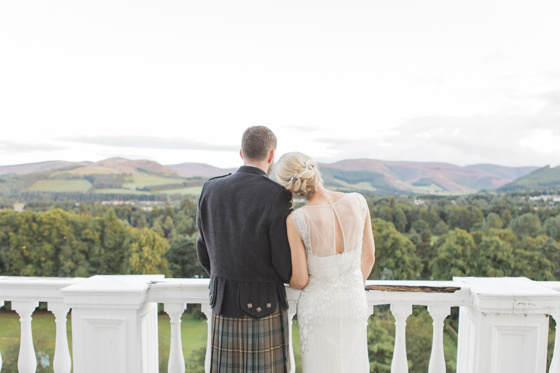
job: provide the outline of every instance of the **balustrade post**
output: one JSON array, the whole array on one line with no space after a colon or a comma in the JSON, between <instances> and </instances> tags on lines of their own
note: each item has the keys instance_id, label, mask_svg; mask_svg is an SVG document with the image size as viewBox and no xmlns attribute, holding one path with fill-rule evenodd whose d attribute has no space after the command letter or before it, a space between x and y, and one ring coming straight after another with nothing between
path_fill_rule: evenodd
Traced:
<instances>
[{"instance_id":1,"label":"balustrade post","mask_svg":"<svg viewBox=\"0 0 560 373\"><path fill-rule=\"evenodd\" d=\"M37 368L37 361L33 343L31 323L32 319L32 314L38 305L38 301L12 301L12 309L16 311L20 317L21 329L20 349L18 359L18 369L19 373L35 373Z\"/></svg>"},{"instance_id":2,"label":"balustrade post","mask_svg":"<svg viewBox=\"0 0 560 373\"><path fill-rule=\"evenodd\" d=\"M152 282L163 279L163 275L117 275L113 276L95 276L79 283L67 287L61 290L65 302L72 310L73 373L119 372L126 373L157 373L159 368L158 349L157 303L148 301L147 295Z\"/></svg>"},{"instance_id":3,"label":"balustrade post","mask_svg":"<svg viewBox=\"0 0 560 373\"><path fill-rule=\"evenodd\" d=\"M491 373L495 372L524 373L529 372L542 373L546 372L549 320L547 316L553 310L557 309L560 303L559 294L555 290L544 287L526 278L481 278L468 277L453 279L457 282L463 282L469 285L472 304L460 307L458 352L457 361L457 373Z\"/></svg>"},{"instance_id":4,"label":"balustrade post","mask_svg":"<svg viewBox=\"0 0 560 373\"><path fill-rule=\"evenodd\" d=\"M555 335L555 342L553 356L551 364L549 369L549 373L560 373L560 316L560 310L555 313L550 314L556 322Z\"/></svg>"},{"instance_id":5,"label":"balustrade post","mask_svg":"<svg viewBox=\"0 0 560 373\"><path fill-rule=\"evenodd\" d=\"M69 311L68 307L62 303L54 302L48 302L48 310L55 315L56 333L55 352L53 362L53 369L55 373L70 373L71 369L71 360L68 343L67 332L67 315Z\"/></svg>"},{"instance_id":6,"label":"balustrade post","mask_svg":"<svg viewBox=\"0 0 560 373\"><path fill-rule=\"evenodd\" d=\"M212 310L209 303L204 303L200 305L202 311L205 315L207 319L207 343L205 359L205 372L210 372L211 364L211 359L212 337Z\"/></svg>"},{"instance_id":7,"label":"balustrade post","mask_svg":"<svg viewBox=\"0 0 560 373\"><path fill-rule=\"evenodd\" d=\"M450 306L435 306L428 306L428 310L433 320L433 337L431 355L429 365L429 373L446 373L446 368L443 345L443 331L445 318L450 314Z\"/></svg>"},{"instance_id":8,"label":"balustrade post","mask_svg":"<svg viewBox=\"0 0 560 373\"><path fill-rule=\"evenodd\" d=\"M293 348L293 319L296 314L297 310L297 303L293 302L290 302L289 305L288 313L289 335L289 344L290 366L290 373L295 373L295 364L295 360ZM280 305L277 306L280 307Z\"/></svg>"},{"instance_id":9,"label":"balustrade post","mask_svg":"<svg viewBox=\"0 0 560 373\"><path fill-rule=\"evenodd\" d=\"M186 303L164 303L164 311L169 315L170 319L171 334L170 349L168 365L168 373L185 373L185 363L182 346L181 325L181 317L186 308Z\"/></svg>"},{"instance_id":10,"label":"balustrade post","mask_svg":"<svg viewBox=\"0 0 560 373\"><path fill-rule=\"evenodd\" d=\"M412 312L412 304L403 304L397 303L395 304L391 304L390 308L392 313L395 318L395 340L394 353L391 368L391 373L408 373L408 364L406 346L406 320Z\"/></svg>"}]
</instances>

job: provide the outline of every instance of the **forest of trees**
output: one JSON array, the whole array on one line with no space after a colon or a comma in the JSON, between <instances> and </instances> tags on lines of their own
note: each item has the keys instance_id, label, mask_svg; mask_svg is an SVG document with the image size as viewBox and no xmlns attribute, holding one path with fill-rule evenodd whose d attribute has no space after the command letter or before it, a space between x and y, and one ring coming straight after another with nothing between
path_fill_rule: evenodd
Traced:
<instances>
[{"instance_id":1,"label":"forest of trees","mask_svg":"<svg viewBox=\"0 0 560 373\"><path fill-rule=\"evenodd\" d=\"M376 245L376 263L370 278L406 280L422 279L449 280L454 276L525 276L535 280L560 280L560 204L541 199L510 195L478 194L452 198L436 197L368 197ZM196 221L196 200L190 196L172 204L162 202L151 209L139 204L110 205L97 203L29 203L22 213L9 209L0 210L0 274L34 276L90 276L96 274L139 273L160 273L175 277L193 277L206 275L197 264L195 245L197 234Z\"/></svg>"},{"instance_id":2,"label":"forest of trees","mask_svg":"<svg viewBox=\"0 0 560 373\"><path fill-rule=\"evenodd\" d=\"M521 195L493 194L474 194L459 197L367 196L371 213L376 247L376 263L369 279L421 280L449 280L454 276L524 276L533 280L560 281L560 203ZM162 202L149 209L140 203L114 206L98 203L79 203L71 201L56 203L29 203L23 212L6 209L0 211L0 275L25 276L85 277L97 274L164 274L168 277L206 277L205 273L198 263L196 252L196 198L186 197L173 203ZM386 307L381 307L370 321L370 353L374 372L389 372L391 360L394 328L391 316ZM425 309L415 307L415 318L410 320L408 336L425 339L428 346L431 342L431 320ZM457 311L446 322L448 368L453 372L456 353ZM409 345L409 361L421 371L427 371L430 351Z\"/></svg>"}]
</instances>

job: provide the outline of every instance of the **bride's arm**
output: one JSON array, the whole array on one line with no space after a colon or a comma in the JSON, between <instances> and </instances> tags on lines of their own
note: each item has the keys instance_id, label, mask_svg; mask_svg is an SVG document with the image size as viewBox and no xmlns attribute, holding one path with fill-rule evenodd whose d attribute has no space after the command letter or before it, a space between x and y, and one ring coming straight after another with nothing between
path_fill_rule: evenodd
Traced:
<instances>
[{"instance_id":1,"label":"bride's arm","mask_svg":"<svg viewBox=\"0 0 560 373\"><path fill-rule=\"evenodd\" d=\"M364 230L362 252L361 268L363 276L364 282L366 281L373 267L375 260L375 249L370 213L368 209L364 226Z\"/></svg>"},{"instance_id":2,"label":"bride's arm","mask_svg":"<svg viewBox=\"0 0 560 373\"><path fill-rule=\"evenodd\" d=\"M292 273L290 281L290 287L297 289L302 289L307 285L309 277L307 267L307 262L305 248L297 230L291 213L286 220L288 239L291 251Z\"/></svg>"}]
</instances>

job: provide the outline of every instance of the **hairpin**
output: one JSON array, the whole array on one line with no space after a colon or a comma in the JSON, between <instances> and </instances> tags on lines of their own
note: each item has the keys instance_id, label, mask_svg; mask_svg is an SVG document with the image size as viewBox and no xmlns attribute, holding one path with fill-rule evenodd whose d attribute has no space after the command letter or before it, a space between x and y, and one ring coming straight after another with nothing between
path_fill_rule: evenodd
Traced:
<instances>
[{"instance_id":1,"label":"hairpin","mask_svg":"<svg viewBox=\"0 0 560 373\"><path fill-rule=\"evenodd\" d=\"M293 175L290 179L284 186L285 187L289 185L294 179L296 175Z\"/></svg>"}]
</instances>

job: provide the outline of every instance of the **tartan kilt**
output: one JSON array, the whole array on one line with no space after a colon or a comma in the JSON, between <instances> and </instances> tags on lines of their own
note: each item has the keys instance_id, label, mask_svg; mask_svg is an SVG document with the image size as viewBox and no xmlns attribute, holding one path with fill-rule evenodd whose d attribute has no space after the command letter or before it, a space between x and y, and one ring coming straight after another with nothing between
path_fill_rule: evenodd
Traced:
<instances>
[{"instance_id":1,"label":"tartan kilt","mask_svg":"<svg viewBox=\"0 0 560 373\"><path fill-rule=\"evenodd\" d=\"M211 368L211 373L288 373L290 369L289 344L289 319L287 310L278 305L276 311L269 315L259 319L246 316L240 318L228 317L212 313Z\"/></svg>"}]
</instances>

